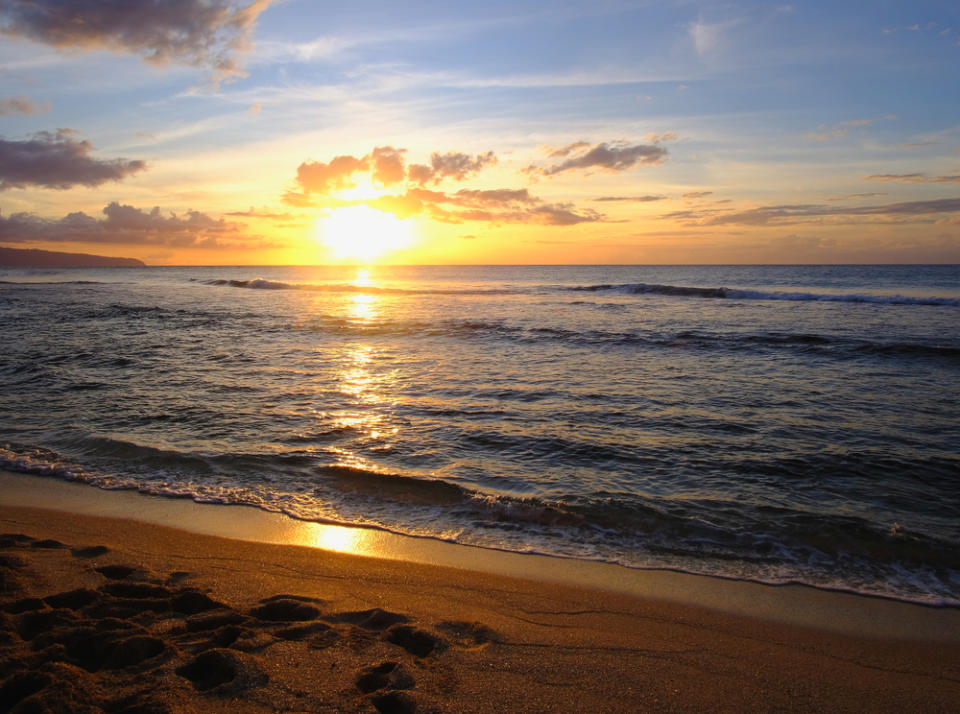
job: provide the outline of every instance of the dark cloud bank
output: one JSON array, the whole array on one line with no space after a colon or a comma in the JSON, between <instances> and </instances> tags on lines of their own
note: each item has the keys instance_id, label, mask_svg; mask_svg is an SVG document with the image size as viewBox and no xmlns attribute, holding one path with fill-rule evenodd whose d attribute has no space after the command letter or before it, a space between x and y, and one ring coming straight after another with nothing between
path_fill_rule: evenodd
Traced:
<instances>
[{"instance_id":1,"label":"dark cloud bank","mask_svg":"<svg viewBox=\"0 0 960 714\"><path fill-rule=\"evenodd\" d=\"M89 141L75 139L73 130L62 129L55 132L39 132L29 139L21 141L13 141L0 138L0 190L33 186L57 189L67 189L77 185L96 186L111 181L117 181L144 169L147 165L141 160L116 159L108 160L94 158L89 155L94 147Z\"/></svg>"},{"instance_id":2,"label":"dark cloud bank","mask_svg":"<svg viewBox=\"0 0 960 714\"><path fill-rule=\"evenodd\" d=\"M181 216L174 214L162 215L158 206L149 211L113 202L103 209L104 219L97 219L82 212L74 212L60 219L46 219L27 213L16 213L8 217L0 216L0 242L12 243L36 241L156 245L179 247L218 247L225 238L242 238L242 229L238 224L219 219L214 219L198 211L189 211Z\"/></svg>"},{"instance_id":3,"label":"dark cloud bank","mask_svg":"<svg viewBox=\"0 0 960 714\"><path fill-rule=\"evenodd\" d=\"M26 39L60 48L101 49L137 54L151 64L177 63L208 67L215 83L243 75L238 56L250 47L250 36L258 16L269 6L271 0L259 0L246 4L222 0L0 0L0 32L8 36Z\"/></svg>"}]
</instances>

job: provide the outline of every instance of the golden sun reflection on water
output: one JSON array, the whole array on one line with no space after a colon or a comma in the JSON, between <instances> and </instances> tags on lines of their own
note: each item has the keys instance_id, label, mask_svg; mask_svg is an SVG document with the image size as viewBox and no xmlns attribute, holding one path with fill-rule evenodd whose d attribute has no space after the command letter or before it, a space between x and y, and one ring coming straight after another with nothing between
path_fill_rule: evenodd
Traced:
<instances>
[{"instance_id":1,"label":"golden sun reflection on water","mask_svg":"<svg viewBox=\"0 0 960 714\"><path fill-rule=\"evenodd\" d=\"M358 442L328 447L328 451L336 454L339 465L369 470L376 467L363 454L361 449L376 441L378 446L400 431L378 407L389 402L384 392L397 377L391 372L383 372L376 369L378 350L374 345L358 341L345 341L340 347L338 359L337 391L347 399L341 410L323 415L333 419L334 427L357 434ZM364 327L373 325L379 317L382 297L375 293L359 292L344 298L340 308L344 317L361 333ZM376 286L370 271L359 268L352 284L362 288Z\"/></svg>"},{"instance_id":2,"label":"golden sun reflection on water","mask_svg":"<svg viewBox=\"0 0 960 714\"><path fill-rule=\"evenodd\" d=\"M360 529L318 524L304 524L302 532L297 534L299 543L328 550L356 554L371 554L368 533Z\"/></svg>"},{"instance_id":3,"label":"golden sun reflection on water","mask_svg":"<svg viewBox=\"0 0 960 714\"><path fill-rule=\"evenodd\" d=\"M371 323L378 315L378 300L376 296L367 294L359 294L352 296L350 305L348 307L348 315L355 321L361 323Z\"/></svg>"},{"instance_id":4,"label":"golden sun reflection on water","mask_svg":"<svg viewBox=\"0 0 960 714\"><path fill-rule=\"evenodd\" d=\"M356 276L352 284L359 287L370 287L374 285L374 281L371 275L371 271L367 268L359 268Z\"/></svg>"}]
</instances>

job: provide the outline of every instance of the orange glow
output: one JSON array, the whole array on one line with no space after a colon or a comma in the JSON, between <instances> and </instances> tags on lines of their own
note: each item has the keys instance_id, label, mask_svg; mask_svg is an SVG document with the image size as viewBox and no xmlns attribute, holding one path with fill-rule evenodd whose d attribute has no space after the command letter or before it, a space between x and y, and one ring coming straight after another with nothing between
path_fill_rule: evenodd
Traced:
<instances>
[{"instance_id":1,"label":"orange glow","mask_svg":"<svg viewBox=\"0 0 960 714\"><path fill-rule=\"evenodd\" d=\"M413 236L412 228L409 220L402 220L393 215L362 205L356 205L334 209L328 216L318 220L316 226L317 240L329 249L337 260L353 259L372 263L386 254L406 247L412 242Z\"/></svg>"},{"instance_id":2,"label":"orange glow","mask_svg":"<svg viewBox=\"0 0 960 714\"><path fill-rule=\"evenodd\" d=\"M368 549L364 547L367 533L358 529L310 524L313 526L306 535L307 545L333 551L358 554L363 553Z\"/></svg>"},{"instance_id":3,"label":"orange glow","mask_svg":"<svg viewBox=\"0 0 960 714\"><path fill-rule=\"evenodd\" d=\"M358 287L370 287L374 285L373 277L372 279L370 269L362 268L357 270L357 274L353 282L354 285ZM364 297L370 297L369 295Z\"/></svg>"}]
</instances>

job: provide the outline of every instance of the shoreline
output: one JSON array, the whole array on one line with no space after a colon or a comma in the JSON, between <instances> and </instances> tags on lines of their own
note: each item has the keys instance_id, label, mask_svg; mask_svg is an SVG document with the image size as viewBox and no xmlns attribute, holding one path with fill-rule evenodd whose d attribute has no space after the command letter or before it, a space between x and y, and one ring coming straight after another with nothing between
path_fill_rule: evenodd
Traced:
<instances>
[{"instance_id":1,"label":"shoreline","mask_svg":"<svg viewBox=\"0 0 960 714\"><path fill-rule=\"evenodd\" d=\"M308 522L249 506L197 503L188 499L154 496L128 490L111 491L55 478L0 470L1 507L28 508L69 513L79 517L103 517L156 525L205 536L212 536L252 543L309 548L361 558L457 569L479 575L516 578L538 583L596 591L699 608L760 621L846 635L902 641L960 643L960 609L928 605L841 591L825 590L802 584L770 584L661 569L634 569L607 563L495 550L373 529Z\"/></svg>"},{"instance_id":2,"label":"shoreline","mask_svg":"<svg viewBox=\"0 0 960 714\"><path fill-rule=\"evenodd\" d=\"M4 504L0 510L0 652L2 705L12 711L268 712L293 711L384 712L595 711L792 711L949 712L960 699L960 643L853 636L755 618L682 602L421 563L357 556L313 547L235 540L138 521Z\"/></svg>"}]
</instances>

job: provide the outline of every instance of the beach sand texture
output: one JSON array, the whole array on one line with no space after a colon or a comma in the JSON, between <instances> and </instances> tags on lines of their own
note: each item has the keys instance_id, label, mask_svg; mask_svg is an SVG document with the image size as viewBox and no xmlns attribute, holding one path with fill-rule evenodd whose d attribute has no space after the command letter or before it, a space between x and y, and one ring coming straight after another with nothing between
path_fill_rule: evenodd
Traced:
<instances>
[{"instance_id":1,"label":"beach sand texture","mask_svg":"<svg viewBox=\"0 0 960 714\"><path fill-rule=\"evenodd\" d=\"M355 556L317 549L230 540L139 522L4 505L0 509L0 672L0 710L13 712L322 711L364 712L619 711L956 711L960 698L960 646L957 641L930 642L853 637L755 619L679 603L400 561ZM903 605L905 613L930 609Z\"/></svg>"}]
</instances>

